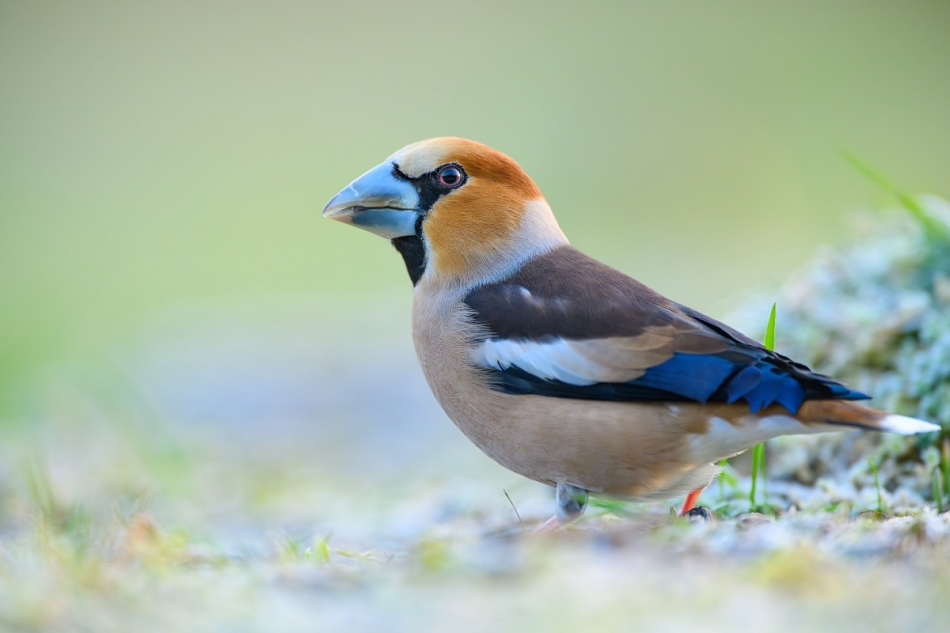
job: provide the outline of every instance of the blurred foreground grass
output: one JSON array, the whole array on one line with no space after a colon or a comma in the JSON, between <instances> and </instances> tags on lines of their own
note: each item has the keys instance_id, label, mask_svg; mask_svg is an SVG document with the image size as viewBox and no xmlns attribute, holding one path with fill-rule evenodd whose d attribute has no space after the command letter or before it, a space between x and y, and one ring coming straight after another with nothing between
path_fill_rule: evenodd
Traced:
<instances>
[{"instance_id":1,"label":"blurred foreground grass","mask_svg":"<svg viewBox=\"0 0 950 633\"><path fill-rule=\"evenodd\" d=\"M739 510L709 525L674 520L664 505L598 503L578 527L545 538L529 535L493 480L404 477L385 483L329 475L303 451L272 445L267 437L235 447L223 436L157 438L105 420L94 429L50 422L38 428L3 431L0 493L0 629L15 631L340 631L629 630L737 630L755 622L756 630L942 630L950 609L945 597L950 587L950 519L925 505L886 519L873 511L873 498L850 497L828 505L835 491L774 518ZM528 527L550 510L550 494L540 486L517 482L508 491ZM740 504L747 480L725 493ZM703 501L720 505L715 485Z\"/></svg>"}]
</instances>

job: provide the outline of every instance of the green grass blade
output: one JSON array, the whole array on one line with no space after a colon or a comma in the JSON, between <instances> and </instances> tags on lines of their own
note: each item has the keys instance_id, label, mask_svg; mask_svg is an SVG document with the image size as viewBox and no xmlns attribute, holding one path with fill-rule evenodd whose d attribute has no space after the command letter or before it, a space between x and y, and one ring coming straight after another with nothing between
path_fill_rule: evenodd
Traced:
<instances>
[{"instance_id":1,"label":"green grass blade","mask_svg":"<svg viewBox=\"0 0 950 633\"><path fill-rule=\"evenodd\" d=\"M932 479L932 493L938 514L942 514L944 512L943 503L943 482L942 471L939 467L933 468Z\"/></svg>"},{"instance_id":2,"label":"green grass blade","mask_svg":"<svg viewBox=\"0 0 950 633\"><path fill-rule=\"evenodd\" d=\"M943 471L944 495L950 496L950 438L944 436L942 443L942 463Z\"/></svg>"},{"instance_id":3,"label":"green grass blade","mask_svg":"<svg viewBox=\"0 0 950 633\"><path fill-rule=\"evenodd\" d=\"M751 486L749 495L750 511L753 511L757 506L756 501L757 481L761 468L761 464L764 452L764 444L758 444L753 449L752 458L751 481Z\"/></svg>"},{"instance_id":4,"label":"green grass blade","mask_svg":"<svg viewBox=\"0 0 950 633\"><path fill-rule=\"evenodd\" d=\"M767 474L765 454L765 443L761 443L753 448L752 461L752 473L751 471L752 484L750 490L750 509L755 508L756 504L755 500L759 476L761 475L763 483L763 504L767 502L768 494L766 485L767 479ZM777 304L773 303L770 313L764 341L764 345L769 351L774 351L775 343L775 327L777 308Z\"/></svg>"},{"instance_id":5,"label":"green grass blade","mask_svg":"<svg viewBox=\"0 0 950 633\"><path fill-rule=\"evenodd\" d=\"M777 308L777 304L773 303L771 310L764 341L764 346L770 351L774 351L775 343L775 325Z\"/></svg>"},{"instance_id":6,"label":"green grass blade","mask_svg":"<svg viewBox=\"0 0 950 633\"><path fill-rule=\"evenodd\" d=\"M719 499L722 503L725 499L725 492L724 488L725 484L725 469L727 465L728 459L721 459L718 463L721 469L721 471L718 477Z\"/></svg>"},{"instance_id":7,"label":"green grass blade","mask_svg":"<svg viewBox=\"0 0 950 633\"><path fill-rule=\"evenodd\" d=\"M877 467L873 459L869 456L868 460L874 479L877 496L877 512L882 515L884 515L881 489Z\"/></svg>"},{"instance_id":8,"label":"green grass blade","mask_svg":"<svg viewBox=\"0 0 950 633\"><path fill-rule=\"evenodd\" d=\"M930 216L914 197L880 172L871 167L857 156L846 152L843 156L853 167L881 188L895 197L900 203L918 222L930 238L944 242L950 242L950 229Z\"/></svg>"}]
</instances>

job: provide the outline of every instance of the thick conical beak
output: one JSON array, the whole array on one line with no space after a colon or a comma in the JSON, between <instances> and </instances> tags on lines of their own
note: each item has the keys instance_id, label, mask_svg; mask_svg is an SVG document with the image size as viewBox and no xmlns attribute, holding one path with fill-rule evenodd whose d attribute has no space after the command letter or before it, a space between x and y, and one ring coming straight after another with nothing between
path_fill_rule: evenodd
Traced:
<instances>
[{"instance_id":1,"label":"thick conical beak","mask_svg":"<svg viewBox=\"0 0 950 633\"><path fill-rule=\"evenodd\" d=\"M325 217L356 226L388 239L404 236L415 235L417 221L419 217L419 196L413 183L395 175L393 163L387 161L372 169L353 181L327 204L323 211Z\"/></svg>"}]
</instances>

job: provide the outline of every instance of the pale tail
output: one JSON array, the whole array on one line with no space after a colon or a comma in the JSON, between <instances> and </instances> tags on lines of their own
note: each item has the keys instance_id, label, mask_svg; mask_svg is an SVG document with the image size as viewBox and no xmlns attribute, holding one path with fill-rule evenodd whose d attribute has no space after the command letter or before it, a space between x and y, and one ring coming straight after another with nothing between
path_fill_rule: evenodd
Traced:
<instances>
[{"instance_id":1,"label":"pale tail","mask_svg":"<svg viewBox=\"0 0 950 633\"><path fill-rule=\"evenodd\" d=\"M838 400L813 400L804 402L795 417L807 424L827 424L835 426L850 426L864 429L908 435L938 431L941 427L932 423L908 417L875 410L853 402Z\"/></svg>"}]
</instances>

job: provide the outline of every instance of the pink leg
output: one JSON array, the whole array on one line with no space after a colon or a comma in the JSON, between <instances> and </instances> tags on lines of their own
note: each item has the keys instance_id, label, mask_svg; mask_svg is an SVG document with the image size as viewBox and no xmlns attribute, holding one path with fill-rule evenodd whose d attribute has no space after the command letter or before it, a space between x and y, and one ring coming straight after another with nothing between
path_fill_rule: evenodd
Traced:
<instances>
[{"instance_id":1,"label":"pink leg","mask_svg":"<svg viewBox=\"0 0 950 633\"><path fill-rule=\"evenodd\" d=\"M679 516L683 516L695 507L699 497L705 488L703 487L690 492L685 499L682 507L679 512Z\"/></svg>"},{"instance_id":2,"label":"pink leg","mask_svg":"<svg viewBox=\"0 0 950 633\"><path fill-rule=\"evenodd\" d=\"M532 530L532 533L537 534L542 533L546 533L554 531L561 527L561 524L556 515L552 517Z\"/></svg>"}]
</instances>

